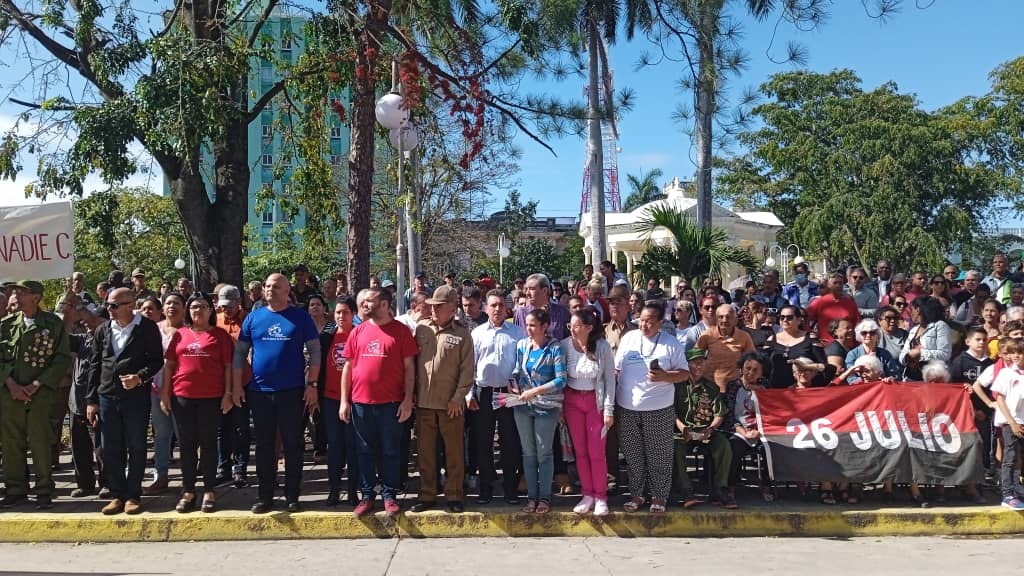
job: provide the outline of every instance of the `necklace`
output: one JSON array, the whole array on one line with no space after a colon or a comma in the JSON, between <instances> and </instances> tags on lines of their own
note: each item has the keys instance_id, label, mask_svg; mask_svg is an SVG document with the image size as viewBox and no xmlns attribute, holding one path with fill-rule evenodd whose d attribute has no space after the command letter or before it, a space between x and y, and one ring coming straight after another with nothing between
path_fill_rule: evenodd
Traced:
<instances>
[{"instance_id":1,"label":"necklace","mask_svg":"<svg viewBox=\"0 0 1024 576\"><path fill-rule=\"evenodd\" d=\"M649 354L644 354L643 349L644 342L644 338L641 334L640 351L641 356L646 358L648 356L653 355L659 342L662 334L659 330L658 335L654 342L654 344Z\"/></svg>"}]
</instances>

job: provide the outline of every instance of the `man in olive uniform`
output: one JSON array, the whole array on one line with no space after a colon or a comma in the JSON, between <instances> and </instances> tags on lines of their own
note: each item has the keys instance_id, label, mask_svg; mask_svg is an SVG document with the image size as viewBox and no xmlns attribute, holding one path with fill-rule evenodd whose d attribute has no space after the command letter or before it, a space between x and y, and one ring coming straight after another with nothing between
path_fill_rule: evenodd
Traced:
<instances>
[{"instance_id":1,"label":"man in olive uniform","mask_svg":"<svg viewBox=\"0 0 1024 576\"><path fill-rule=\"evenodd\" d=\"M61 318L38 308L44 292L42 284L35 281L23 281L13 285L17 296L20 311L0 320L0 376L6 387L0 393L0 436L5 450L3 464L7 494L0 504L1 508L8 508L27 500L26 449L31 449L36 478L35 488L37 509L51 508L54 485L51 474L52 456L51 448L53 432L49 419L54 396L71 362L68 339Z\"/></svg>"},{"instance_id":2,"label":"man in olive uniform","mask_svg":"<svg viewBox=\"0 0 1024 576\"><path fill-rule=\"evenodd\" d=\"M719 429L726 414L726 405L717 385L705 376L707 350L693 348L687 352L690 380L675 384L675 398L676 426L674 444L674 465L673 482L676 492L683 496L685 508L691 508L702 501L692 493L686 465L686 457L690 450L703 445L710 454L711 484L709 488L713 500L720 500L726 509L736 509L735 500L725 491L732 455L728 439Z\"/></svg>"}]
</instances>

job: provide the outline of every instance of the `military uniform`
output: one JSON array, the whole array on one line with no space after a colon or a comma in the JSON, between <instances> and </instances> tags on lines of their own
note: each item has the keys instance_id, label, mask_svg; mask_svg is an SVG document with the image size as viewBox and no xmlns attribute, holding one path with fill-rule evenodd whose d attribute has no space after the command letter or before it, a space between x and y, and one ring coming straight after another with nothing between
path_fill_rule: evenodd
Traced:
<instances>
[{"instance_id":1,"label":"military uniform","mask_svg":"<svg viewBox=\"0 0 1024 576\"><path fill-rule=\"evenodd\" d=\"M686 465L686 455L695 447L703 443L707 448L711 457L711 484L708 489L714 494L727 486L729 468L731 461L731 448L726 436L718 430L713 430L706 442L683 436L676 430L674 442L674 470L673 479L674 491L685 498L691 496L691 487ZM717 385L706 377L695 381L689 380L675 385L675 405L676 419L695 431L702 431L710 426L715 418L726 414L726 407Z\"/></svg>"},{"instance_id":2,"label":"military uniform","mask_svg":"<svg viewBox=\"0 0 1024 576\"><path fill-rule=\"evenodd\" d=\"M0 393L0 435L4 449L3 466L8 497L28 494L26 475L26 448L31 449L36 477L35 494L40 495L52 495L54 488L51 472L53 431L50 421L51 408L71 361L68 339L61 319L53 313L40 310L29 320L21 311L0 320L0 382L5 383ZM40 386L28 403L13 398L6 384L8 377L23 387L38 382Z\"/></svg>"}]
</instances>

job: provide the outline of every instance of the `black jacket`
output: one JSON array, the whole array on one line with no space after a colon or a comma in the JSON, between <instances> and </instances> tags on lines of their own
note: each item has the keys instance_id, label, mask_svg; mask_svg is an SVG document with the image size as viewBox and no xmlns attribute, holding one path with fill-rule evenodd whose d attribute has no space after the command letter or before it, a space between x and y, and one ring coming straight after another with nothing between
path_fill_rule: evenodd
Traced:
<instances>
[{"instance_id":1,"label":"black jacket","mask_svg":"<svg viewBox=\"0 0 1024 576\"><path fill-rule=\"evenodd\" d=\"M87 398L90 404L98 404L100 394L121 397L127 397L137 394L150 394L151 386L147 385L164 365L162 339L158 326L144 316L132 331L120 355L115 357L112 342L111 323L107 322L97 328L93 341ZM138 374L144 383L131 390L125 390L121 384L119 375Z\"/></svg>"}]
</instances>

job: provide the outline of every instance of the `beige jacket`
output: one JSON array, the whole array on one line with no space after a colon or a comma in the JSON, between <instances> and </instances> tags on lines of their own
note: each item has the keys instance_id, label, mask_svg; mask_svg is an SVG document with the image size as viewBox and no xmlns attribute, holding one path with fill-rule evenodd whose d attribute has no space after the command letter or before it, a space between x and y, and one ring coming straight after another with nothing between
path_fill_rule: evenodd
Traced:
<instances>
[{"instance_id":1,"label":"beige jacket","mask_svg":"<svg viewBox=\"0 0 1024 576\"><path fill-rule=\"evenodd\" d=\"M475 371L475 356L472 338L466 327L457 320L453 320L446 328L436 326L430 318L422 321L416 326L415 337L419 350L416 362L416 407L442 410L447 408L449 402L464 402L466 396L472 387Z\"/></svg>"}]
</instances>

